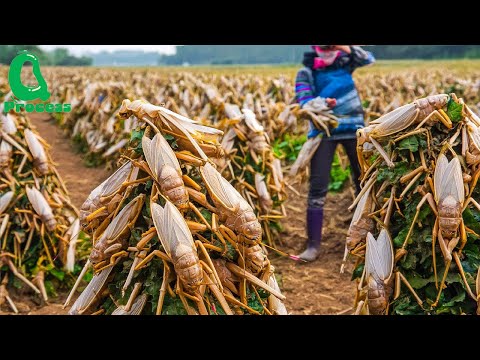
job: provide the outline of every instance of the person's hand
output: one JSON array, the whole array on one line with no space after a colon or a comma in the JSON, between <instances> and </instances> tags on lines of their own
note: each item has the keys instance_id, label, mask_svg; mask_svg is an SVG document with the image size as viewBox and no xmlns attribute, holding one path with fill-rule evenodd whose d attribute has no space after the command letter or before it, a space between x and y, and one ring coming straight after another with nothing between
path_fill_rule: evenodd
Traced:
<instances>
[{"instance_id":1,"label":"person's hand","mask_svg":"<svg viewBox=\"0 0 480 360\"><path fill-rule=\"evenodd\" d=\"M329 108L331 108L335 107L337 102L335 98L327 98L325 99L327 104Z\"/></svg>"},{"instance_id":2,"label":"person's hand","mask_svg":"<svg viewBox=\"0 0 480 360\"><path fill-rule=\"evenodd\" d=\"M349 45L333 45L333 50L339 50L344 52L348 54L352 53L351 52L351 49Z\"/></svg>"},{"instance_id":3,"label":"person's hand","mask_svg":"<svg viewBox=\"0 0 480 360\"><path fill-rule=\"evenodd\" d=\"M302 106L302 109L308 110L313 112L318 113L325 111L327 111L332 108L336 106L336 99L332 98L327 98L317 97L309 101Z\"/></svg>"}]
</instances>

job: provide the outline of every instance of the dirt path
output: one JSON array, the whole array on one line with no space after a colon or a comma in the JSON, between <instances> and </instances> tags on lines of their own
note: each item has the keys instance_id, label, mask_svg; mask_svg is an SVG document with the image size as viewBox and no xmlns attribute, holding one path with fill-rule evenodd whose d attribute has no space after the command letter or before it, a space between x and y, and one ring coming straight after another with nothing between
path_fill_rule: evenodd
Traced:
<instances>
[{"instance_id":1,"label":"dirt path","mask_svg":"<svg viewBox=\"0 0 480 360\"><path fill-rule=\"evenodd\" d=\"M111 174L102 167L94 168L88 168L83 165L83 159L81 154L77 154L73 149L71 141L47 114L31 114L29 116L34 126L39 133L51 146L50 153L59 173L66 185L73 204L78 208L80 207L93 189ZM21 314L44 315L62 315L67 314L68 309L61 309L68 293L59 293L57 298L51 299L47 305L43 306L25 298L26 297L20 295L12 297ZM4 314L1 310L0 314Z\"/></svg>"},{"instance_id":2,"label":"dirt path","mask_svg":"<svg viewBox=\"0 0 480 360\"><path fill-rule=\"evenodd\" d=\"M104 167L88 168L83 165L83 159L82 155L74 152L71 141L55 123L53 119L47 114L39 114L28 115L40 134L51 146L50 152L53 159L57 165L57 169L66 185L69 191L71 200L76 207L80 207L93 189L111 174Z\"/></svg>"},{"instance_id":3,"label":"dirt path","mask_svg":"<svg viewBox=\"0 0 480 360\"><path fill-rule=\"evenodd\" d=\"M272 262L281 278L281 288L287 299L286 306L289 313L306 315L323 314L351 313L353 311L344 311L352 308L354 297L354 283L350 282L353 268L352 263L347 263L344 275L339 273L340 268L343 258L346 234L353 214L346 210L353 200L349 190L339 194L328 194L325 209L325 215L320 257L314 263L298 263L286 258L274 258ZM301 196L289 191L289 198L286 202L289 216L284 225L285 231L281 236L279 244L281 249L292 254L298 254L303 251L307 240L305 219L306 215L307 200L305 195L308 191L307 183L297 187ZM297 211L291 210L296 207Z\"/></svg>"}]
</instances>

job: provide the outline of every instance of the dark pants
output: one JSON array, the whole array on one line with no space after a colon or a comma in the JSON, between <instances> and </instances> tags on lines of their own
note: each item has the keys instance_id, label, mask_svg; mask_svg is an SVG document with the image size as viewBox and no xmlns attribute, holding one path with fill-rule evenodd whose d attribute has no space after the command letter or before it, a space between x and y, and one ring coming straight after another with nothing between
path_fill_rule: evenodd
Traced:
<instances>
[{"instance_id":1,"label":"dark pants","mask_svg":"<svg viewBox=\"0 0 480 360\"><path fill-rule=\"evenodd\" d=\"M344 147L348 156L352 171L352 177L356 187L356 193L358 194L360 190L360 183L359 179L360 175L360 168L357 157L356 150L357 139L334 140L324 137L319 146L311 161L310 187L308 199L308 206L311 208L323 208L329 185L331 168L336 148L338 144L342 144Z\"/></svg>"}]
</instances>

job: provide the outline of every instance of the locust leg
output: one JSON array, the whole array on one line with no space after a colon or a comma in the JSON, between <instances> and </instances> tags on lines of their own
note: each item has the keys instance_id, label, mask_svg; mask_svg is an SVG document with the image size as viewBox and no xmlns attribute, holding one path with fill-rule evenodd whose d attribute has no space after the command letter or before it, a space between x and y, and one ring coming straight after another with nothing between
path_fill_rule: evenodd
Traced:
<instances>
[{"instance_id":1,"label":"locust leg","mask_svg":"<svg viewBox=\"0 0 480 360\"><path fill-rule=\"evenodd\" d=\"M199 209L191 202L189 202L189 206L195 213L200 219L207 227L210 231L211 229L211 227L209 223L204 217L201 213Z\"/></svg>"},{"instance_id":2,"label":"locust leg","mask_svg":"<svg viewBox=\"0 0 480 360\"><path fill-rule=\"evenodd\" d=\"M462 211L463 212L466 208L471 201L476 207L480 209L480 205L472 198L472 195L477 183L480 176L480 167L474 174L472 181L470 185L470 190L468 195L465 201Z\"/></svg>"},{"instance_id":3,"label":"locust leg","mask_svg":"<svg viewBox=\"0 0 480 360\"><path fill-rule=\"evenodd\" d=\"M362 299L358 304L354 313L354 315L360 315L365 303L364 299L363 301Z\"/></svg>"},{"instance_id":4,"label":"locust leg","mask_svg":"<svg viewBox=\"0 0 480 360\"><path fill-rule=\"evenodd\" d=\"M226 265L228 269L236 275L247 280L253 284L258 286L262 288L282 301L285 301L285 296L274 289L250 273L238 266L232 263L227 263Z\"/></svg>"},{"instance_id":5,"label":"locust leg","mask_svg":"<svg viewBox=\"0 0 480 360\"><path fill-rule=\"evenodd\" d=\"M156 311L156 315L161 315L165 296L167 289L168 282L170 274L170 269L168 263L164 260L162 259L164 265L163 274L162 284L159 293L159 297Z\"/></svg>"},{"instance_id":6,"label":"locust leg","mask_svg":"<svg viewBox=\"0 0 480 360\"><path fill-rule=\"evenodd\" d=\"M147 231L142 234L142 237L137 244L136 247L138 250L142 250L149 242L153 237L157 235L156 229L154 226Z\"/></svg>"},{"instance_id":7,"label":"locust leg","mask_svg":"<svg viewBox=\"0 0 480 360\"><path fill-rule=\"evenodd\" d=\"M367 165L363 156L363 145L357 145L356 149L357 153L357 158L358 158L361 171L360 177L363 179L365 178L366 169Z\"/></svg>"},{"instance_id":8,"label":"locust leg","mask_svg":"<svg viewBox=\"0 0 480 360\"><path fill-rule=\"evenodd\" d=\"M412 232L416 222L422 206L424 205L425 201L428 201L428 203L432 209L435 214L435 216L438 216L435 203L433 197L432 193L427 193L420 201L417 206L415 215L408 232L404 242L401 249L405 249L406 245L412 234Z\"/></svg>"},{"instance_id":9,"label":"locust leg","mask_svg":"<svg viewBox=\"0 0 480 360\"><path fill-rule=\"evenodd\" d=\"M129 285L130 285L132 278L133 280L133 276L135 269L135 268L140 260L140 258L139 256L135 256L133 263L130 269L124 284L121 290L123 298L125 296L125 292ZM139 255L141 256L145 256L146 255L146 251L142 250Z\"/></svg>"},{"instance_id":10,"label":"locust leg","mask_svg":"<svg viewBox=\"0 0 480 360\"><path fill-rule=\"evenodd\" d=\"M400 195L398 199L395 200L397 201L401 201L405 195L415 183L421 176L423 174L420 172L414 177L404 189Z\"/></svg>"},{"instance_id":11,"label":"locust leg","mask_svg":"<svg viewBox=\"0 0 480 360\"><path fill-rule=\"evenodd\" d=\"M209 315L209 313L202 298L199 293L197 304L200 316L201 315Z\"/></svg>"},{"instance_id":12,"label":"locust leg","mask_svg":"<svg viewBox=\"0 0 480 360\"><path fill-rule=\"evenodd\" d=\"M441 115L438 115L438 110L437 112L436 110L432 112L419 123L415 129L416 130L422 128L425 123L431 118L436 115L439 116ZM419 111L417 108L417 113L416 117L418 117Z\"/></svg>"},{"instance_id":13,"label":"locust leg","mask_svg":"<svg viewBox=\"0 0 480 360\"><path fill-rule=\"evenodd\" d=\"M403 282L408 289L414 297L417 302L422 309L423 309L423 302L410 284L403 274L399 271L397 271L395 275L395 280L396 282L394 299L397 299L400 294L400 281Z\"/></svg>"},{"instance_id":14,"label":"locust leg","mask_svg":"<svg viewBox=\"0 0 480 360\"><path fill-rule=\"evenodd\" d=\"M447 113L442 109L438 109L440 110L433 111L439 113L437 114L441 122L449 129L451 129L453 125L453 124Z\"/></svg>"},{"instance_id":15,"label":"locust leg","mask_svg":"<svg viewBox=\"0 0 480 360\"><path fill-rule=\"evenodd\" d=\"M386 163L389 168L393 168L395 165L390 158L383 148L374 138L370 138L370 141L375 147L379 153L384 159Z\"/></svg>"},{"instance_id":16,"label":"locust leg","mask_svg":"<svg viewBox=\"0 0 480 360\"><path fill-rule=\"evenodd\" d=\"M124 257L128 256L128 252L126 251L121 251L117 253L116 253L111 256L110 261L107 265L100 267L95 267L95 271L98 272L99 272L107 268L115 265L116 264L116 260L122 257Z\"/></svg>"},{"instance_id":17,"label":"locust leg","mask_svg":"<svg viewBox=\"0 0 480 360\"><path fill-rule=\"evenodd\" d=\"M204 276L205 276L211 280L209 284L208 285L209 288L212 292L219 302L226 315L233 315L233 313L226 300L222 292L223 291L220 291L218 287L212 280L206 272L204 272Z\"/></svg>"},{"instance_id":18,"label":"locust leg","mask_svg":"<svg viewBox=\"0 0 480 360\"><path fill-rule=\"evenodd\" d=\"M90 260L87 260L87 261L84 266L73 287L70 292L63 306L61 307L64 309L68 306L71 300L81 281L82 280L91 264Z\"/></svg>"},{"instance_id":19,"label":"locust leg","mask_svg":"<svg viewBox=\"0 0 480 360\"><path fill-rule=\"evenodd\" d=\"M435 285L438 290L438 280L436 262L436 257L435 246L438 233L439 229L439 220L437 216L432 232L432 264L434 272Z\"/></svg>"},{"instance_id":20,"label":"locust leg","mask_svg":"<svg viewBox=\"0 0 480 360\"><path fill-rule=\"evenodd\" d=\"M421 166L409 173L405 175L400 178L400 183L404 184L411 180L413 178L418 174L424 172L426 169L423 165Z\"/></svg>"},{"instance_id":21,"label":"locust leg","mask_svg":"<svg viewBox=\"0 0 480 360\"><path fill-rule=\"evenodd\" d=\"M176 292L182 302L183 305L188 315L197 315L195 311L189 306L187 301L185 291L184 293L183 288L179 277L177 277Z\"/></svg>"},{"instance_id":22,"label":"locust leg","mask_svg":"<svg viewBox=\"0 0 480 360\"><path fill-rule=\"evenodd\" d=\"M159 250L155 250L152 252L147 256L135 267L135 271L137 271L141 269L142 268L156 256L161 258L163 260L169 262L171 262L170 258L164 253Z\"/></svg>"},{"instance_id":23,"label":"locust leg","mask_svg":"<svg viewBox=\"0 0 480 360\"><path fill-rule=\"evenodd\" d=\"M209 204L204 194L190 187L187 186L185 187L189 195L189 197L207 209L212 212L216 212L216 210L213 206Z\"/></svg>"},{"instance_id":24,"label":"locust leg","mask_svg":"<svg viewBox=\"0 0 480 360\"><path fill-rule=\"evenodd\" d=\"M139 283L135 283L134 287L126 305L125 306L124 310L127 312L129 312L130 311L132 306L140 291L142 286L142 283L138 282Z\"/></svg>"},{"instance_id":25,"label":"locust leg","mask_svg":"<svg viewBox=\"0 0 480 360\"><path fill-rule=\"evenodd\" d=\"M439 244L443 255L446 260L451 262L452 258L451 253L448 248L446 242L441 233L441 231L439 228L438 233Z\"/></svg>"},{"instance_id":26,"label":"locust leg","mask_svg":"<svg viewBox=\"0 0 480 360\"><path fill-rule=\"evenodd\" d=\"M459 253L458 255L457 252L453 252L453 256L458 268L460 272L460 274L465 285L468 293L471 298L476 301L478 299L477 298L473 293L466 279L465 273L459 257Z\"/></svg>"},{"instance_id":27,"label":"locust leg","mask_svg":"<svg viewBox=\"0 0 480 360\"><path fill-rule=\"evenodd\" d=\"M439 289L436 300L435 301L432 305L432 308L436 307L440 298L444 286L451 262L451 255L449 260L447 260L446 266ZM441 236L439 231L439 237Z\"/></svg>"},{"instance_id":28,"label":"locust leg","mask_svg":"<svg viewBox=\"0 0 480 360\"><path fill-rule=\"evenodd\" d=\"M370 179L361 190L352 204L352 205L349 206L348 210L351 211L353 210L367 190L375 183L377 175L377 172L375 172Z\"/></svg>"},{"instance_id":29,"label":"locust leg","mask_svg":"<svg viewBox=\"0 0 480 360\"><path fill-rule=\"evenodd\" d=\"M223 291L223 287L220 280L213 263L206 249L201 241L197 240L196 239L195 243L200 249L206 260L208 264L209 269L213 274L215 281L214 281L217 285L219 287L220 291Z\"/></svg>"}]
</instances>

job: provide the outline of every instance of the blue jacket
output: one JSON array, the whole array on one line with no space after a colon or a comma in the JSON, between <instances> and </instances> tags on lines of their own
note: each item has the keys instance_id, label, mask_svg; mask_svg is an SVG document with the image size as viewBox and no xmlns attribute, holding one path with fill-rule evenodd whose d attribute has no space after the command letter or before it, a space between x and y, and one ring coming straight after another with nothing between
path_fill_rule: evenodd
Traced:
<instances>
[{"instance_id":1,"label":"blue jacket","mask_svg":"<svg viewBox=\"0 0 480 360\"><path fill-rule=\"evenodd\" d=\"M371 64L375 61L373 55L357 46L351 46L351 54L342 53L331 66L321 69L313 70L306 68L299 71L297 75L296 90L297 100L302 106L310 99L318 96L324 98L335 98L337 102L336 106L332 109L334 114L338 116L339 126L331 131L331 139L345 139L356 138L356 131L364 126L364 113L360 98L352 76L353 71L359 67ZM310 130L308 134L308 138L314 137L324 132L314 127L310 122ZM311 97L306 95L306 82L308 82L311 88Z\"/></svg>"}]
</instances>

